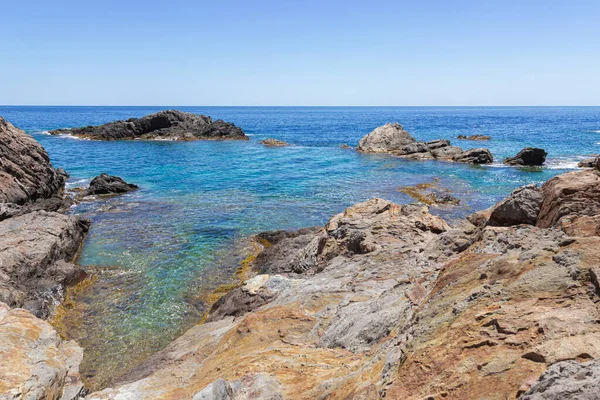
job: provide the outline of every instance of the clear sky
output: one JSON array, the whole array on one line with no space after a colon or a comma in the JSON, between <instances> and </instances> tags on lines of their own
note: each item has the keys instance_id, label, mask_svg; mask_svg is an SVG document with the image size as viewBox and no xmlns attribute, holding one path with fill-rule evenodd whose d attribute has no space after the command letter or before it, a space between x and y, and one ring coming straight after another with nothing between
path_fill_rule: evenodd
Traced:
<instances>
[{"instance_id":1,"label":"clear sky","mask_svg":"<svg viewBox=\"0 0 600 400\"><path fill-rule=\"evenodd\" d=\"M493 0L453 1L449 0L411 1L348 0L292 1L281 0L209 1L175 0L154 1L122 0L0 0L0 105L380 105L600 105L600 0Z\"/></svg>"}]
</instances>

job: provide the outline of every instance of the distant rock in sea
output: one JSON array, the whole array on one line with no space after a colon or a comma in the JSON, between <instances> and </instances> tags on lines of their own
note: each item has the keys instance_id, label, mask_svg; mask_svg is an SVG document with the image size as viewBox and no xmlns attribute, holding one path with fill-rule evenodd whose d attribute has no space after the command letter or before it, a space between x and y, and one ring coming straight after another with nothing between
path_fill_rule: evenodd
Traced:
<instances>
[{"instance_id":1,"label":"distant rock in sea","mask_svg":"<svg viewBox=\"0 0 600 400\"><path fill-rule=\"evenodd\" d=\"M458 134L457 139L465 140L482 141L486 141L491 139L491 137L487 135L481 135L475 134L477 135L468 135L470 136L463 135L459 135Z\"/></svg>"},{"instance_id":2,"label":"distant rock in sea","mask_svg":"<svg viewBox=\"0 0 600 400\"><path fill-rule=\"evenodd\" d=\"M272 138L268 138L263 140L260 143L268 147L285 147L290 146L290 144L286 142L276 139Z\"/></svg>"},{"instance_id":3,"label":"distant rock in sea","mask_svg":"<svg viewBox=\"0 0 600 400\"><path fill-rule=\"evenodd\" d=\"M79 128L52 130L49 134L68 134L79 137L97 140L123 140L134 139L157 140L248 140L242 129L231 123L220 120L213 121L211 117L173 110L165 110L139 118L132 118L125 121L117 121L97 126L90 126Z\"/></svg>"},{"instance_id":4,"label":"distant rock in sea","mask_svg":"<svg viewBox=\"0 0 600 400\"><path fill-rule=\"evenodd\" d=\"M464 151L460 147L452 146L449 140L441 139L424 142L418 141L404 129L402 125L398 123L391 123L377 128L360 140L356 151L367 153L377 153L390 154L405 158L419 160L437 160L452 161L475 164L489 164L493 162L493 158L488 149L471 149Z\"/></svg>"},{"instance_id":5,"label":"distant rock in sea","mask_svg":"<svg viewBox=\"0 0 600 400\"><path fill-rule=\"evenodd\" d=\"M113 195L126 193L140 188L136 185L127 183L122 178L115 176L111 176L103 172L102 174L94 178L91 182L88 189L83 192L84 196L97 195Z\"/></svg>"},{"instance_id":6,"label":"distant rock in sea","mask_svg":"<svg viewBox=\"0 0 600 400\"><path fill-rule=\"evenodd\" d=\"M504 159L504 163L509 165L520 166L539 166L543 165L546 159L547 154L548 154L545 150L540 148L526 147L519 152L516 156L510 157Z\"/></svg>"}]
</instances>

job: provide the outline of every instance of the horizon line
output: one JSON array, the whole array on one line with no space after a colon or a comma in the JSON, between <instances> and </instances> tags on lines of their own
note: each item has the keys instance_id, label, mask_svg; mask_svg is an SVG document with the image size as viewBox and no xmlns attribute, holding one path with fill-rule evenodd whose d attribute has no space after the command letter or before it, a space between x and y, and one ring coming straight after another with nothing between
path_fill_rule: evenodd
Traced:
<instances>
[{"instance_id":1,"label":"horizon line","mask_svg":"<svg viewBox=\"0 0 600 400\"><path fill-rule=\"evenodd\" d=\"M168 107L172 108L179 107L219 107L223 108L227 107L232 108L239 107L243 107L247 108L254 107L258 108L263 107L273 108L278 107L300 108L298 107L327 108L341 107L352 108L363 108L370 107L375 108L424 107L444 107L449 108L453 107L457 108L464 107L501 108L499 107L510 108L524 107L537 108L564 107L600 107L600 104L596 105L181 105L130 105L108 104L86 104L78 105L72 104L68 105L62 104L0 104L0 107Z\"/></svg>"}]
</instances>

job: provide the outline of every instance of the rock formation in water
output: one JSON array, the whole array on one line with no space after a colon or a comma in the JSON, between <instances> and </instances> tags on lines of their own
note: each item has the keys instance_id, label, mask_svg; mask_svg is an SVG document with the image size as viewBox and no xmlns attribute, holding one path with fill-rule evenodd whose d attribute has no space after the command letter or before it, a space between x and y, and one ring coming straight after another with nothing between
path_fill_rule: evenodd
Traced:
<instances>
[{"instance_id":1,"label":"rock formation in water","mask_svg":"<svg viewBox=\"0 0 600 400\"><path fill-rule=\"evenodd\" d=\"M516 156L505 158L503 162L508 165L521 166L539 166L543 165L546 159L547 153L544 149L528 147L521 150Z\"/></svg>"},{"instance_id":2,"label":"rock formation in water","mask_svg":"<svg viewBox=\"0 0 600 400\"><path fill-rule=\"evenodd\" d=\"M325 226L290 232L267 232L258 236L265 247L253 265L258 275L227 294L212 307L206 323L195 327L130 373L115 387L91 394L90 399L175 397L201 399L243 398L338 399L439 399L503 398L557 399L572 392L590 396L597 382L595 365L577 363L600 357L600 295L599 176L597 171L585 170L555 177L541 187L525 186L486 212L451 226L419 205L399 205L377 198L358 204L331 218Z\"/></svg>"},{"instance_id":3,"label":"rock formation in water","mask_svg":"<svg viewBox=\"0 0 600 400\"><path fill-rule=\"evenodd\" d=\"M211 117L173 110L165 110L139 118L132 118L125 121L117 121L97 126L89 126L80 128L64 129L50 131L51 134L69 134L79 137L97 140L116 140L139 139L154 140L158 139L169 140L248 140L242 129L231 123L220 120L213 121Z\"/></svg>"},{"instance_id":4,"label":"rock formation in water","mask_svg":"<svg viewBox=\"0 0 600 400\"><path fill-rule=\"evenodd\" d=\"M136 185L127 183L121 177L113 176L103 173L93 178L88 188L83 192L83 196L98 195L113 195L126 193L140 188Z\"/></svg>"},{"instance_id":5,"label":"rock formation in water","mask_svg":"<svg viewBox=\"0 0 600 400\"><path fill-rule=\"evenodd\" d=\"M290 146L289 144L283 141L276 139L272 138L268 138L263 140L260 143L268 147L285 147Z\"/></svg>"},{"instance_id":6,"label":"rock formation in water","mask_svg":"<svg viewBox=\"0 0 600 400\"><path fill-rule=\"evenodd\" d=\"M473 135L468 135L470 136L464 135L459 135L458 134L457 139L464 140L483 141L486 141L491 139L491 137L487 135L482 135L477 134Z\"/></svg>"},{"instance_id":7,"label":"rock formation in water","mask_svg":"<svg viewBox=\"0 0 600 400\"><path fill-rule=\"evenodd\" d=\"M416 141L399 123L393 123L379 127L361 139L356 149L360 152L369 153L377 153L390 154L405 158L419 160L436 160L452 161L475 164L488 164L493 162L493 158L488 149L471 149L464 151L461 148L451 145L450 141L441 139L425 142Z\"/></svg>"}]
</instances>

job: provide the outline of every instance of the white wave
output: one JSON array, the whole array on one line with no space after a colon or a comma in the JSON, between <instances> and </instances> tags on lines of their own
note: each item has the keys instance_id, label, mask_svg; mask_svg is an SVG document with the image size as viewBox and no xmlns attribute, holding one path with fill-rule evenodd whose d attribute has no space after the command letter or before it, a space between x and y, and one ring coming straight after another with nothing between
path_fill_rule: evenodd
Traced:
<instances>
[{"instance_id":1,"label":"white wave","mask_svg":"<svg viewBox=\"0 0 600 400\"><path fill-rule=\"evenodd\" d=\"M82 179L78 180L72 181L67 181L65 185L68 188L74 188L84 186L88 184L91 180L89 179Z\"/></svg>"},{"instance_id":2,"label":"white wave","mask_svg":"<svg viewBox=\"0 0 600 400\"><path fill-rule=\"evenodd\" d=\"M594 130L591 132L596 133L600 133L600 130Z\"/></svg>"},{"instance_id":3,"label":"white wave","mask_svg":"<svg viewBox=\"0 0 600 400\"><path fill-rule=\"evenodd\" d=\"M49 131L45 130L43 131L36 131L31 133L34 134L38 134L50 136L52 134Z\"/></svg>"},{"instance_id":4,"label":"white wave","mask_svg":"<svg viewBox=\"0 0 600 400\"><path fill-rule=\"evenodd\" d=\"M85 138L74 136L70 134L59 134L54 136L63 139L82 140L91 140L93 139L87 138Z\"/></svg>"}]
</instances>

